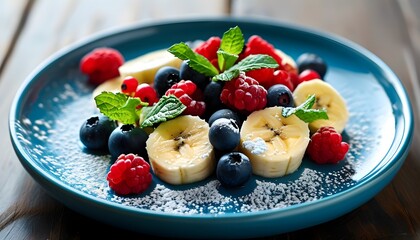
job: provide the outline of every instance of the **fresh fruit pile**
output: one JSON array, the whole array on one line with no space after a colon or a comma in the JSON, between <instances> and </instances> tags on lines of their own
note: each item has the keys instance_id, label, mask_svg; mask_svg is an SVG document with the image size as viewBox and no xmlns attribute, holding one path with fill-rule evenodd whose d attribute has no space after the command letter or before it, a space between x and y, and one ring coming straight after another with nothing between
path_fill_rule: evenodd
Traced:
<instances>
[{"instance_id":1,"label":"fresh fruit pile","mask_svg":"<svg viewBox=\"0 0 420 240\"><path fill-rule=\"evenodd\" d=\"M82 59L80 68L94 84L102 82L94 92L94 100L101 114L89 118L80 128L80 140L87 149L108 151L115 162L111 167L107 178L110 188L121 195L142 193L151 183L150 170L157 177L168 183L177 185L200 181L215 173L222 186L229 188L244 186L252 174L269 178L280 177L294 172L300 165L305 154L317 164L336 163L344 159L350 145L342 141L341 134L349 117L344 99L330 84L322 80L327 72L327 64L318 56L312 53L304 53L295 61L289 56L259 36L253 34L246 42L239 27L234 27L225 32L222 37L214 36L192 48L186 43L173 44L167 51L156 51L123 63L121 57L110 57L110 51L114 54L118 50L106 48L96 49ZM100 71L101 81L93 75L92 65ZM119 78L115 79L115 68L118 64Z\"/></svg>"}]
</instances>

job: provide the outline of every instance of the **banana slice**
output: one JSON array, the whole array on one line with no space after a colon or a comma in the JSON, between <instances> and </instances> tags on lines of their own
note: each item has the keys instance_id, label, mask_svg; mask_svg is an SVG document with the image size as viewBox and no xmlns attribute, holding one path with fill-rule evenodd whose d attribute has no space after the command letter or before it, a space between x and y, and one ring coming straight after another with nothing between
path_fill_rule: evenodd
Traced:
<instances>
[{"instance_id":1,"label":"banana slice","mask_svg":"<svg viewBox=\"0 0 420 240\"><path fill-rule=\"evenodd\" d=\"M196 182L204 179L213 173L215 167L214 152L208 137L209 131L209 127L208 123L196 116L184 115L160 124L150 135L146 143L146 147L151 165L155 175L165 182L176 185Z\"/></svg>"},{"instance_id":2,"label":"banana slice","mask_svg":"<svg viewBox=\"0 0 420 240\"><path fill-rule=\"evenodd\" d=\"M305 101L306 101L308 96L314 94L317 100L313 108L318 108L316 109L325 108L328 115L329 120L316 120L309 124L310 132L316 132L320 127L325 126L333 126L337 132L341 133L344 129L349 117L349 113L347 109L345 101L339 93L328 83L319 79L308 81L303 82L297 86L293 93L295 104L299 105Z\"/></svg>"},{"instance_id":3,"label":"banana slice","mask_svg":"<svg viewBox=\"0 0 420 240\"><path fill-rule=\"evenodd\" d=\"M271 178L283 176L294 172L300 165L310 138L308 124L304 122L294 115L285 118L281 115L282 107L271 107L262 110L256 111L250 114L242 126L240 134L241 136L240 150L249 157L252 165L253 173L260 176Z\"/></svg>"},{"instance_id":4,"label":"banana slice","mask_svg":"<svg viewBox=\"0 0 420 240\"><path fill-rule=\"evenodd\" d=\"M120 75L122 79L127 76L131 76L137 79L141 83L153 83L155 74L158 69L164 66L171 66L177 68L179 68L182 62L183 61L174 56L166 50L157 50L138 57L132 60L125 62L119 69Z\"/></svg>"},{"instance_id":5,"label":"banana slice","mask_svg":"<svg viewBox=\"0 0 420 240\"><path fill-rule=\"evenodd\" d=\"M118 77L111 79L106 81L95 88L92 94L93 98L95 97L104 91L115 92L120 92L121 90L122 78Z\"/></svg>"}]
</instances>

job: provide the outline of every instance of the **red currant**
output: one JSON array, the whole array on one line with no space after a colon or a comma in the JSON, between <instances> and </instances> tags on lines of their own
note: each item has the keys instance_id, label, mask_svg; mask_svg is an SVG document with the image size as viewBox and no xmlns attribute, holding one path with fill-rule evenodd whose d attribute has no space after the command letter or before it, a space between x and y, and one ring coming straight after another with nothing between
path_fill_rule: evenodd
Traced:
<instances>
[{"instance_id":1,"label":"red currant","mask_svg":"<svg viewBox=\"0 0 420 240\"><path fill-rule=\"evenodd\" d=\"M137 85L138 87L138 82L136 78L129 76L125 78L124 77L121 87L121 92L126 94L129 95L133 95L136 91Z\"/></svg>"},{"instance_id":2,"label":"red currant","mask_svg":"<svg viewBox=\"0 0 420 240\"><path fill-rule=\"evenodd\" d=\"M137 86L134 96L135 97L137 97L141 99L141 101L146 102L151 106L155 103L158 102L158 98L157 93L153 87L146 83L141 83L141 84Z\"/></svg>"},{"instance_id":3,"label":"red currant","mask_svg":"<svg viewBox=\"0 0 420 240\"><path fill-rule=\"evenodd\" d=\"M315 79L321 79L320 75L315 71L311 69L306 69L300 73L298 77L299 79L299 83L304 82L302 81L307 81Z\"/></svg>"},{"instance_id":4,"label":"red currant","mask_svg":"<svg viewBox=\"0 0 420 240\"><path fill-rule=\"evenodd\" d=\"M283 70L276 70L275 72L274 70L271 86L278 84L282 84L286 86L289 90L293 92L294 88L294 85L291 79L290 75L287 71Z\"/></svg>"}]
</instances>

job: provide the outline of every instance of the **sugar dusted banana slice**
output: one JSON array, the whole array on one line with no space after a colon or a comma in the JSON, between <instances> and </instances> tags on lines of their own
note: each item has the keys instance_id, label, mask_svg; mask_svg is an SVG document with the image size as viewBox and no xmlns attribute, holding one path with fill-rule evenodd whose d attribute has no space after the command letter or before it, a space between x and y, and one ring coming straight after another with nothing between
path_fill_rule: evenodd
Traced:
<instances>
[{"instance_id":1,"label":"sugar dusted banana slice","mask_svg":"<svg viewBox=\"0 0 420 240\"><path fill-rule=\"evenodd\" d=\"M294 115L285 118L281 115L282 107L272 107L257 111L250 114L242 126L240 134L241 136L240 150L249 157L252 165L253 173L257 175L270 178L279 177L289 174L295 171L300 165L309 141L309 133L308 124L304 122Z\"/></svg>"},{"instance_id":2,"label":"sugar dusted banana slice","mask_svg":"<svg viewBox=\"0 0 420 240\"><path fill-rule=\"evenodd\" d=\"M150 135L146 143L146 147L151 165L155 175L165 182L176 185L196 182L207 178L214 170L215 166L213 146L211 145L208 137L209 131L209 127L208 123L196 116L184 115L160 124Z\"/></svg>"}]
</instances>

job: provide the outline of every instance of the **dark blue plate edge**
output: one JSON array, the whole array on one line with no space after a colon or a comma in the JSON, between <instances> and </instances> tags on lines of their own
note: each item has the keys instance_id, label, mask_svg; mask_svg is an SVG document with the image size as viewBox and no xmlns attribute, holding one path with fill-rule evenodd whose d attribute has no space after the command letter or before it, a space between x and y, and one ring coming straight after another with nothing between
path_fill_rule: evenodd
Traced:
<instances>
[{"instance_id":1,"label":"dark blue plate edge","mask_svg":"<svg viewBox=\"0 0 420 240\"><path fill-rule=\"evenodd\" d=\"M58 52L46 60L27 77L17 93L12 105L9 115L9 131L13 146L23 166L42 186L46 185L59 191L76 201L84 202L88 205L92 205L105 211L111 206L123 210L127 217L138 218L138 213L143 213L142 218L148 218L158 220L162 217L174 220L184 219L193 224L197 220L206 220L210 223L218 223L225 221L241 222L245 220L250 221L261 218L269 218L286 217L292 219L294 214L301 212L310 213L317 206L316 210L358 195L364 192L372 192L372 188L376 185L375 191L376 193L354 202L352 206L348 206L346 210L342 211L336 216L329 215L323 221L327 221L344 214L367 201L388 184L402 165L407 154L412 138L414 121L412 115L412 108L406 92L398 78L386 64L373 54L362 47L350 41L334 35L316 31L291 24L287 24L266 20L235 18L225 18L211 18L195 19L194 22L219 22L249 24L263 24L305 32L335 42L364 56L376 64L384 73L396 92L396 97L400 97L401 105L405 108L400 111L403 113L401 122L402 131L396 131L395 139L401 140L397 145L393 144L398 151L386 155L388 160L395 159L384 166L381 172L377 172L362 180L357 185L337 194L318 200L289 207L285 209L279 209L265 210L252 213L228 214L215 216L209 215L183 215L162 213L128 207L98 199L82 192L70 188L54 178L49 178L46 172L28 161L29 157L18 143L15 128L15 123L18 118L18 109L20 109L20 96L27 92L32 81L40 72L50 64L59 60L62 56L79 48L88 43L117 35L122 32L133 31L140 28L153 27L170 24L183 24L192 21L192 19L172 21L162 21L144 24L136 24L124 28L112 29L96 34ZM316 221L297 228L288 228L291 231L323 222ZM74 206L70 203L66 203L72 208L82 212L80 206ZM280 232L274 230L271 234L264 231L264 236ZM50 195L55 196L56 191L49 191ZM73 196L72 192L77 192L78 196ZM254 236L262 236L259 231ZM109 223L116 223L109 220ZM100 220L104 218L96 217ZM48 177L49 181L44 178Z\"/></svg>"}]
</instances>

